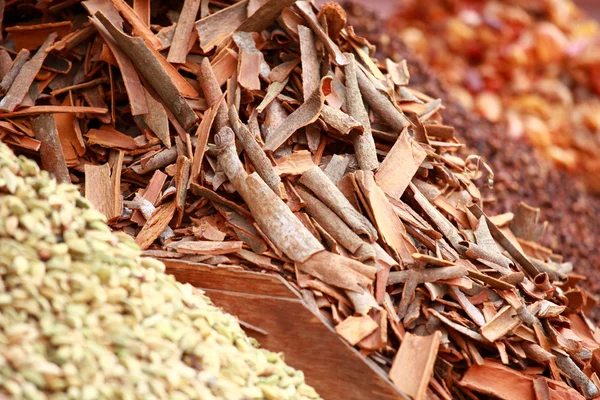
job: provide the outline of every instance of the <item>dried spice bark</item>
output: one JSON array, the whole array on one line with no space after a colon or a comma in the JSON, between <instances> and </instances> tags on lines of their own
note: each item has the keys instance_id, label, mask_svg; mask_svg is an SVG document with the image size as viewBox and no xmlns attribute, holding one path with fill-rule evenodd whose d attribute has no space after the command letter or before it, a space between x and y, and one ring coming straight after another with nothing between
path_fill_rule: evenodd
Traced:
<instances>
[{"instance_id":1,"label":"dried spice bark","mask_svg":"<svg viewBox=\"0 0 600 400\"><path fill-rule=\"evenodd\" d=\"M596 223L600 210L600 198L590 194L580 182L574 181L569 173L554 166L537 154L532 146L524 141L507 140L505 131L496 125L467 111L456 102L445 102L445 108L442 113L445 123L454 127L457 136L465 141L467 147L460 152L465 155L476 153L492 166L495 172L494 186L491 190L483 186L482 192L489 201L487 208L498 213L515 209L520 202L524 201L541 209L541 219L550 222L542 242L563 255L565 260L573 262L579 272L588 278L581 284L595 294L600 293L600 280L596 273L600 260L600 254L597 250L600 233L600 225ZM445 99L450 98L444 82L396 36L382 29L382 21L378 16L355 4L347 5L349 20L359 33L376 45L380 56L407 60L411 68L411 86L437 97ZM600 316L599 311L594 310L592 316L596 321Z\"/></svg>"},{"instance_id":2,"label":"dried spice bark","mask_svg":"<svg viewBox=\"0 0 600 400\"><path fill-rule=\"evenodd\" d=\"M148 21L147 8L140 2L132 8L124 1L90 0L83 7L45 9L44 18L59 22L76 13L80 22L48 51L47 58L68 60L70 70L40 68L22 103L0 117L1 138L22 152L35 150L33 114L39 112L71 115L56 121L57 134L72 181L83 185L86 196L108 217L111 228L130 234L147 254L221 268L247 269L280 273L339 335L376 363L402 391L413 397L471 398L488 393L505 399L513 396L513 383L522 385L525 399L541 393L559 396L570 390L590 398L597 395L599 332L587 318L596 301L577 285L580 278L562 258L536 241L544 228L537 209L521 204L514 215L488 216L483 185L492 176L478 157L461 157L462 144L453 136L463 130L443 122L447 106L434 90L417 90L409 78L412 63L373 60L374 48L347 23L347 17L338 4L326 3L320 10L308 1L220 2L201 3L195 16L179 16L184 27L178 30L167 2ZM507 377L507 386L486 381L486 370ZM174 40L186 40L174 46L174 64L168 60ZM196 29L187 32L192 18Z\"/></svg>"}]
</instances>

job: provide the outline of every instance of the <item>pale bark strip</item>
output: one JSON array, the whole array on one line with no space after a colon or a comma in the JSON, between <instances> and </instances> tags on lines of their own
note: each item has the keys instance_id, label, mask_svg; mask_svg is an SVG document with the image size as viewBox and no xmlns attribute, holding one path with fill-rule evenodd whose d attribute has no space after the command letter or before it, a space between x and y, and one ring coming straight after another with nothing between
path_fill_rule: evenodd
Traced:
<instances>
[{"instance_id":1,"label":"pale bark strip","mask_svg":"<svg viewBox=\"0 0 600 400\"><path fill-rule=\"evenodd\" d=\"M130 36L121 31L116 27L106 18L102 12L99 12L95 15L115 40L121 49L129 58L140 72L153 87L185 130L191 129L198 119L197 116L185 99L171 78L171 76L163 66L158 57L162 57L161 55L152 51L141 38Z\"/></svg>"},{"instance_id":2,"label":"pale bark strip","mask_svg":"<svg viewBox=\"0 0 600 400\"><path fill-rule=\"evenodd\" d=\"M22 102L29 90L47 55L47 51L57 37L57 33L54 33L49 35L33 57L27 62L23 66L19 71L7 93L0 102L0 110L11 112Z\"/></svg>"},{"instance_id":3,"label":"pale bark strip","mask_svg":"<svg viewBox=\"0 0 600 400\"><path fill-rule=\"evenodd\" d=\"M280 126L270 133L263 148L264 151L274 151L278 148L293 134L299 129L317 120L323 107L325 96L330 90L331 77L327 76L322 78L320 84L310 97L299 107L282 122Z\"/></svg>"},{"instance_id":4,"label":"pale bark strip","mask_svg":"<svg viewBox=\"0 0 600 400\"><path fill-rule=\"evenodd\" d=\"M230 122L232 126L237 138L240 142L256 171L276 194L281 197L281 187L280 189L281 180L271 162L253 136L249 129L240 120L236 109L232 107L229 111Z\"/></svg>"},{"instance_id":5,"label":"pale bark strip","mask_svg":"<svg viewBox=\"0 0 600 400\"><path fill-rule=\"evenodd\" d=\"M347 226L345 222L332 211L326 205L303 189L298 187L296 190L298 194L306 204L305 209L308 214L317 221L322 228L326 231L339 243L352 253L354 253L363 245L364 241L353 231Z\"/></svg>"},{"instance_id":6,"label":"pale bark strip","mask_svg":"<svg viewBox=\"0 0 600 400\"><path fill-rule=\"evenodd\" d=\"M323 246L298 219L289 208L264 182L257 174L253 173L246 178L246 201L254 218L261 229L275 245L287 256L294 261L302 263L318 252L324 250Z\"/></svg>"},{"instance_id":7,"label":"pale bark strip","mask_svg":"<svg viewBox=\"0 0 600 400\"><path fill-rule=\"evenodd\" d=\"M308 188L324 203L342 219L355 233L367 235L370 241L377 240L377 232L369 220L357 211L343 194L323 172L320 168L315 166L304 173L299 181Z\"/></svg>"},{"instance_id":8,"label":"pale bark strip","mask_svg":"<svg viewBox=\"0 0 600 400\"><path fill-rule=\"evenodd\" d=\"M356 68L356 75L358 84L363 97L376 114L389 126L396 132L400 133L406 127L410 125L410 122L404 114L396 108L388 97L379 91L360 68Z\"/></svg>"},{"instance_id":9,"label":"pale bark strip","mask_svg":"<svg viewBox=\"0 0 600 400\"><path fill-rule=\"evenodd\" d=\"M174 63L185 63L194 26L194 22L199 8L201 0L185 0L183 6L175 31L170 49L168 54L167 61Z\"/></svg>"},{"instance_id":10,"label":"pale bark strip","mask_svg":"<svg viewBox=\"0 0 600 400\"><path fill-rule=\"evenodd\" d=\"M55 176L58 183L70 183L71 181L61 145L55 120L53 114L40 114L39 116L32 119L31 124L36 137L41 143L39 151L42 168L50 172Z\"/></svg>"},{"instance_id":11,"label":"pale bark strip","mask_svg":"<svg viewBox=\"0 0 600 400\"><path fill-rule=\"evenodd\" d=\"M210 62L208 58L205 58L199 66L198 77L198 81L202 89L203 93L208 105L212 107L216 104L223 94L216 78ZM224 127L229 125L228 108L226 102L221 102L218 107L215 119L215 131L218 132Z\"/></svg>"},{"instance_id":12,"label":"pale bark strip","mask_svg":"<svg viewBox=\"0 0 600 400\"><path fill-rule=\"evenodd\" d=\"M369 116L365 108L358 84L356 73L357 68L355 59L353 54L345 53L350 63L345 67L346 85L346 104L350 115L362 125L364 133L355 137L353 141L353 145L356 153L357 160L361 169L366 170L374 170L378 168L379 164L376 151L375 143L371 132L371 128Z\"/></svg>"}]
</instances>

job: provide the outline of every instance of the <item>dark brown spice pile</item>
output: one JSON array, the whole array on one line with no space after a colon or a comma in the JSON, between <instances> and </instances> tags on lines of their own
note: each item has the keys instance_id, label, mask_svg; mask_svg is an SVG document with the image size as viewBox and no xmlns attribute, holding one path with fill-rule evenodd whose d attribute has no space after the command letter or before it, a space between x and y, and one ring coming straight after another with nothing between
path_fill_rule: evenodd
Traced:
<instances>
[{"instance_id":1,"label":"dark brown spice pile","mask_svg":"<svg viewBox=\"0 0 600 400\"><path fill-rule=\"evenodd\" d=\"M579 273L586 275L588 279L583 285L596 294L600 292L600 276L595 273L600 264L600 225L597 220L600 213L600 197L587 194L584 185L577 181L567 172L553 166L547 161L536 155L533 147L524 141L509 140L499 127L472 113L468 113L456 102L444 101L446 109L441 112L446 123L455 127L459 139L468 145L462 152L479 154L490 164L496 175L493 190L481 189L488 199L494 199L485 207L492 212L500 213L512 210L522 201L542 209L541 219L550 223L544 239L546 245L559 252L576 266ZM421 59L409 50L400 39L389 35L385 29L385 25L377 15L366 10L358 4L353 3L346 5L349 23L354 26L358 34L364 36L377 47L379 58L389 57L395 60L406 59L411 73L411 86L433 96L446 100L448 96L444 84ZM597 307L591 316L597 320L600 316Z\"/></svg>"}]
</instances>

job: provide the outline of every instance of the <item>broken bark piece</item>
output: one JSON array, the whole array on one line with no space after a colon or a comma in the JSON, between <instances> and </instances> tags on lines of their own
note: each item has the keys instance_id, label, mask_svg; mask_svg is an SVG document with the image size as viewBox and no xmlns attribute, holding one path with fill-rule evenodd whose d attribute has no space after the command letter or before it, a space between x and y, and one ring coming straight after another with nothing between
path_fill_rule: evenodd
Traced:
<instances>
[{"instance_id":1,"label":"broken bark piece","mask_svg":"<svg viewBox=\"0 0 600 400\"><path fill-rule=\"evenodd\" d=\"M150 0L133 0L133 9L140 19L143 24L147 26L150 26L151 9L151 5Z\"/></svg>"},{"instance_id":2,"label":"broken bark piece","mask_svg":"<svg viewBox=\"0 0 600 400\"><path fill-rule=\"evenodd\" d=\"M51 33L45 40L32 58L22 66L7 92L0 102L0 110L2 111L11 112L21 103L28 92L46 57L48 50L58 35L55 33Z\"/></svg>"},{"instance_id":3,"label":"broken bark piece","mask_svg":"<svg viewBox=\"0 0 600 400\"><path fill-rule=\"evenodd\" d=\"M351 161L351 157L347 156L336 155L331 156L331 159L323 171L328 177L336 186L339 182L345 175L345 173Z\"/></svg>"},{"instance_id":4,"label":"broken bark piece","mask_svg":"<svg viewBox=\"0 0 600 400\"><path fill-rule=\"evenodd\" d=\"M302 263L316 253L324 249L314 236L308 231L283 202L262 180L255 172L246 178L247 202L254 218L262 230L277 247L293 261Z\"/></svg>"},{"instance_id":5,"label":"broken bark piece","mask_svg":"<svg viewBox=\"0 0 600 400\"><path fill-rule=\"evenodd\" d=\"M166 60L172 63L185 63L190 46L190 42L194 26L194 22L200 6L201 0L185 0L177 24L170 49Z\"/></svg>"},{"instance_id":6,"label":"broken bark piece","mask_svg":"<svg viewBox=\"0 0 600 400\"><path fill-rule=\"evenodd\" d=\"M230 36L242 23L246 19L248 0L243 0L221 10L205 18L201 18L195 25L200 42L200 48L205 52L207 52Z\"/></svg>"},{"instance_id":7,"label":"broken bark piece","mask_svg":"<svg viewBox=\"0 0 600 400\"><path fill-rule=\"evenodd\" d=\"M331 91L330 87L332 78L328 76L322 78L318 87L306 101L284 120L278 128L269 134L263 147L263 151L274 151L278 148L294 133L299 129L307 125L316 121L320 114L323 107L325 96Z\"/></svg>"},{"instance_id":8,"label":"broken bark piece","mask_svg":"<svg viewBox=\"0 0 600 400\"><path fill-rule=\"evenodd\" d=\"M482 336L491 342L494 342L502 338L518 326L521 322L517 315L516 310L510 306L505 306L489 321L481 327L481 332Z\"/></svg>"},{"instance_id":9,"label":"broken bark piece","mask_svg":"<svg viewBox=\"0 0 600 400\"><path fill-rule=\"evenodd\" d=\"M155 49L162 47L162 44L150 29L150 28L124 0L111 0L113 5L125 18L132 26L134 34L144 40L148 45Z\"/></svg>"},{"instance_id":10,"label":"broken bark piece","mask_svg":"<svg viewBox=\"0 0 600 400\"><path fill-rule=\"evenodd\" d=\"M90 165L89 164L85 166L85 196L94 206L98 210L109 219L113 219L114 208L112 192L111 171L109 164L104 164L100 166Z\"/></svg>"},{"instance_id":11,"label":"broken bark piece","mask_svg":"<svg viewBox=\"0 0 600 400\"><path fill-rule=\"evenodd\" d=\"M404 129L396 141L383 162L375 174L375 179L382 190L392 197L398 199L400 198L408 186L427 155L419 143L410 138L408 131Z\"/></svg>"},{"instance_id":12,"label":"broken bark piece","mask_svg":"<svg viewBox=\"0 0 600 400\"><path fill-rule=\"evenodd\" d=\"M99 129L90 129L85 135L87 138L89 144L96 144L108 148L117 148L127 150L134 150L139 147L134 138L117 131L108 126L104 126Z\"/></svg>"},{"instance_id":13,"label":"broken bark piece","mask_svg":"<svg viewBox=\"0 0 600 400\"><path fill-rule=\"evenodd\" d=\"M314 35L311 30L307 27L299 25L298 30L302 68L303 97L306 101L314 91L318 88L320 80L320 62L317 51Z\"/></svg>"},{"instance_id":14,"label":"broken bark piece","mask_svg":"<svg viewBox=\"0 0 600 400\"><path fill-rule=\"evenodd\" d=\"M531 241L538 241L543 234L547 224L547 222L540 224L539 222L540 212L539 208L532 207L522 202L518 206L514 214L514 217L509 224L511 231L519 238Z\"/></svg>"},{"instance_id":15,"label":"broken bark piece","mask_svg":"<svg viewBox=\"0 0 600 400\"><path fill-rule=\"evenodd\" d=\"M306 261L296 263L297 268L301 271L309 274L333 286L359 293L362 293L364 288L372 284L375 275L376 269L368 266L350 258L342 256L326 251L320 251L309 257Z\"/></svg>"},{"instance_id":16,"label":"broken bark piece","mask_svg":"<svg viewBox=\"0 0 600 400\"><path fill-rule=\"evenodd\" d=\"M351 134L360 136L364 133L364 129L361 123L357 121L349 115L341 111L326 104L324 104L321 113L321 117L326 124L340 134L345 135Z\"/></svg>"},{"instance_id":17,"label":"broken bark piece","mask_svg":"<svg viewBox=\"0 0 600 400\"><path fill-rule=\"evenodd\" d=\"M243 242L239 242L229 241L225 242L207 241L189 241L176 244L174 247L177 252L185 254L206 255L217 255L235 253L241 251L242 249Z\"/></svg>"},{"instance_id":18,"label":"broken bark piece","mask_svg":"<svg viewBox=\"0 0 600 400\"><path fill-rule=\"evenodd\" d=\"M142 175L156 170L167 166L176 162L177 156L177 150L174 146L170 149L166 149L154 154L147 159L142 161L142 163L132 167L132 170L138 174Z\"/></svg>"},{"instance_id":19,"label":"broken bark piece","mask_svg":"<svg viewBox=\"0 0 600 400\"><path fill-rule=\"evenodd\" d=\"M215 137L216 150L219 166L240 195L245 199L248 195L246 192L246 179L248 175L245 170L237 154L235 146L235 135L231 128L227 127L223 127Z\"/></svg>"},{"instance_id":20,"label":"broken bark piece","mask_svg":"<svg viewBox=\"0 0 600 400\"><path fill-rule=\"evenodd\" d=\"M160 171L155 171L143 194L142 198L150 203L150 204L155 205L158 200L161 193L162 188L168 176ZM134 210L130 220L141 226L145 223L145 219L142 214L139 210Z\"/></svg>"},{"instance_id":21,"label":"broken bark piece","mask_svg":"<svg viewBox=\"0 0 600 400\"><path fill-rule=\"evenodd\" d=\"M190 176L191 161L185 156L182 155L177 158L175 179L176 185L176 201L177 221L175 226L179 226L183 217L186 197Z\"/></svg>"},{"instance_id":22,"label":"broken bark piece","mask_svg":"<svg viewBox=\"0 0 600 400\"><path fill-rule=\"evenodd\" d=\"M433 335L427 336L418 336L408 333L404 336L399 350L395 357L389 373L390 378L398 388L408 395L417 400L425 400L429 382L432 377L434 365L440 343L441 331L436 331Z\"/></svg>"},{"instance_id":23,"label":"broken bark piece","mask_svg":"<svg viewBox=\"0 0 600 400\"><path fill-rule=\"evenodd\" d=\"M207 111L201 121L196 132L197 141L192 163L190 181L192 182L196 181L200 173L202 164L212 125L220 109L226 95L222 94L218 100Z\"/></svg>"},{"instance_id":24,"label":"broken bark piece","mask_svg":"<svg viewBox=\"0 0 600 400\"><path fill-rule=\"evenodd\" d=\"M336 332L348 342L352 345L355 345L374 331L378 326L376 322L370 317L366 316L358 317L350 316L335 327Z\"/></svg>"},{"instance_id":25,"label":"broken bark piece","mask_svg":"<svg viewBox=\"0 0 600 400\"><path fill-rule=\"evenodd\" d=\"M373 218L382 239L393 251L396 258L406 264L412 264L413 260L411 254L413 253L411 244L405 239L406 231L402 222L396 215L390 203L382 190L375 182L373 171L355 171L356 181L362 192L372 212Z\"/></svg>"},{"instance_id":26,"label":"broken bark piece","mask_svg":"<svg viewBox=\"0 0 600 400\"><path fill-rule=\"evenodd\" d=\"M320 168L315 166L304 173L300 179L300 183L304 185L309 189L324 203L342 219L352 230L358 234L365 234L371 242L377 239L377 232L369 220L357 211L344 196L342 193L324 173Z\"/></svg>"},{"instance_id":27,"label":"broken bark piece","mask_svg":"<svg viewBox=\"0 0 600 400\"><path fill-rule=\"evenodd\" d=\"M331 210L323 203L301 188L296 188L298 194L306 204L305 208L308 214L318 222L332 237L349 251L354 254L364 243L362 239L353 231Z\"/></svg>"},{"instance_id":28,"label":"broken bark piece","mask_svg":"<svg viewBox=\"0 0 600 400\"><path fill-rule=\"evenodd\" d=\"M149 112L145 99L144 91L141 82L132 62L122 50L121 50L105 27L96 19L92 17L91 22L95 26L109 48L119 67L128 96L132 111L132 115L141 115ZM89 7L89 1L83 3L91 14L94 8Z\"/></svg>"},{"instance_id":29,"label":"broken bark piece","mask_svg":"<svg viewBox=\"0 0 600 400\"><path fill-rule=\"evenodd\" d=\"M357 71L356 62L353 54L345 53L346 56L349 61L345 68L346 78L346 102L349 115L351 116L361 124L364 130L363 134L355 137L353 143L358 163L361 169L366 170L374 170L378 168L379 164L374 141L371 130L371 126L368 114L365 108L356 77Z\"/></svg>"},{"instance_id":30,"label":"broken bark piece","mask_svg":"<svg viewBox=\"0 0 600 400\"><path fill-rule=\"evenodd\" d=\"M239 51L239 61L237 67L238 72L237 79L237 83L243 88L250 91L255 91L260 90L261 86L260 77L262 76L266 78L269 74L270 70L264 59L263 54L256 48L256 44L254 38L250 32L236 32L233 36L233 40L237 46Z\"/></svg>"},{"instance_id":31,"label":"broken bark piece","mask_svg":"<svg viewBox=\"0 0 600 400\"><path fill-rule=\"evenodd\" d=\"M456 227L435 207L427 199L417 188L414 184L410 183L409 186L414 193L414 199L438 228L441 233L447 238L455 249L460 250L464 247L460 244L462 239Z\"/></svg>"},{"instance_id":32,"label":"broken bark piece","mask_svg":"<svg viewBox=\"0 0 600 400\"><path fill-rule=\"evenodd\" d=\"M149 112L143 115L142 118L148 127L161 141L167 148L171 148L171 141L169 129L169 123L167 114L162 104L153 97L148 91L144 89L144 93Z\"/></svg>"},{"instance_id":33,"label":"broken bark piece","mask_svg":"<svg viewBox=\"0 0 600 400\"><path fill-rule=\"evenodd\" d=\"M302 151L295 152L287 156L283 156L277 160L277 164L274 168L277 174L281 176L290 175L300 175L309 169L315 166L315 165L312 159L312 155L309 151L301 150Z\"/></svg>"},{"instance_id":34,"label":"broken bark piece","mask_svg":"<svg viewBox=\"0 0 600 400\"><path fill-rule=\"evenodd\" d=\"M340 66L348 64L348 60L338 47L325 32L323 28L320 24L312 8L312 3L305 1L296 1L295 6L301 15L306 21L315 34L317 35L328 51L336 64Z\"/></svg>"},{"instance_id":35,"label":"broken bark piece","mask_svg":"<svg viewBox=\"0 0 600 400\"><path fill-rule=\"evenodd\" d=\"M121 179L124 156L124 152L120 150L114 150L110 152L108 162L111 173L111 191L110 196L112 208L111 214L107 217L109 221L115 220L121 217L123 208L121 190Z\"/></svg>"},{"instance_id":36,"label":"broken bark piece","mask_svg":"<svg viewBox=\"0 0 600 400\"><path fill-rule=\"evenodd\" d=\"M177 87L173 83L171 77L163 67L157 56L148 48L143 39L129 36L121 31L110 22L102 12L99 12L94 15L104 26L115 40L121 49L130 59L140 72L148 81L167 105L177 120L185 130L191 129L198 119L196 115L184 98Z\"/></svg>"},{"instance_id":37,"label":"broken bark piece","mask_svg":"<svg viewBox=\"0 0 600 400\"><path fill-rule=\"evenodd\" d=\"M259 32L264 30L276 19L283 9L290 6L296 2L296 0L267 0L257 10L251 13L248 13L249 17L237 28L238 31L249 32Z\"/></svg>"},{"instance_id":38,"label":"broken bark piece","mask_svg":"<svg viewBox=\"0 0 600 400\"><path fill-rule=\"evenodd\" d=\"M506 400L512 400L535 399L535 394L533 386L533 379L526 375L522 374L515 370L493 361L484 358L484 365L474 365L470 367L460 381L460 385L472 390Z\"/></svg>"},{"instance_id":39,"label":"broken bark piece","mask_svg":"<svg viewBox=\"0 0 600 400\"><path fill-rule=\"evenodd\" d=\"M236 109L232 107L229 111L230 122L237 137L257 172L265 182L277 195L281 197L281 187L280 189L281 180L267 156L255 139L250 131L240 120Z\"/></svg>"},{"instance_id":40,"label":"broken bark piece","mask_svg":"<svg viewBox=\"0 0 600 400\"><path fill-rule=\"evenodd\" d=\"M147 249L163 232L166 229L174 214L176 209L176 203L173 201L158 207L147 220L142 229L135 238L136 243L139 245L141 249Z\"/></svg>"},{"instance_id":41,"label":"broken bark piece","mask_svg":"<svg viewBox=\"0 0 600 400\"><path fill-rule=\"evenodd\" d=\"M381 118L388 125L397 133L401 133L405 127L409 126L410 122L406 116L394 106L390 99L380 92L360 68L356 68L356 75L359 88L364 99L369 105Z\"/></svg>"},{"instance_id":42,"label":"broken bark piece","mask_svg":"<svg viewBox=\"0 0 600 400\"><path fill-rule=\"evenodd\" d=\"M69 21L62 21L60 22L21 26L16 26L6 27L6 31L10 33L15 43L15 51L20 51L23 49L32 50L37 48L42 45L46 38L53 33L57 33L57 38L62 38L70 32L72 28L72 23Z\"/></svg>"},{"instance_id":43,"label":"broken bark piece","mask_svg":"<svg viewBox=\"0 0 600 400\"><path fill-rule=\"evenodd\" d=\"M430 268L422 270L411 270L411 272L403 271L396 271L390 272L387 283L389 285L405 282L411 274L415 275L417 283L434 282L441 280L446 280L463 277L467 274L467 270L464 266L451 266L440 268Z\"/></svg>"},{"instance_id":44,"label":"broken bark piece","mask_svg":"<svg viewBox=\"0 0 600 400\"><path fill-rule=\"evenodd\" d=\"M386 65L387 71L395 85L404 86L409 84L410 76L407 60L404 59L397 63L393 61L386 57Z\"/></svg>"},{"instance_id":45,"label":"broken bark piece","mask_svg":"<svg viewBox=\"0 0 600 400\"><path fill-rule=\"evenodd\" d=\"M4 74L0 83L0 95L4 95L8 90L11 86L17 76L20 72L24 65L27 61L30 55L30 51L26 49L22 49L16 56L11 65L9 70Z\"/></svg>"},{"instance_id":46,"label":"broken bark piece","mask_svg":"<svg viewBox=\"0 0 600 400\"><path fill-rule=\"evenodd\" d=\"M323 246L317 240L294 215L281 199L262 181L258 174L254 173L246 178L248 205L257 223L275 245L295 262L303 262L319 251L323 250Z\"/></svg>"},{"instance_id":47,"label":"broken bark piece","mask_svg":"<svg viewBox=\"0 0 600 400\"><path fill-rule=\"evenodd\" d=\"M218 102L220 103L216 109L215 124L216 132L218 132L224 127L229 125L228 107L226 103L219 100L223 94L216 78L212 67L208 59L204 59L199 65L198 74L198 79L207 102L210 107L214 107Z\"/></svg>"},{"instance_id":48,"label":"broken bark piece","mask_svg":"<svg viewBox=\"0 0 600 400\"><path fill-rule=\"evenodd\" d=\"M35 133L35 137L41 142L40 150L41 164L42 168L48 171L54 175L58 183L70 183L71 181L62 148L55 120L52 114L42 114L31 120L32 129Z\"/></svg>"},{"instance_id":49,"label":"broken bark piece","mask_svg":"<svg viewBox=\"0 0 600 400\"><path fill-rule=\"evenodd\" d=\"M467 207L475 216L477 218L485 217L489 229L491 234L508 252L521 266L529 276L533 278L539 274L538 270L525 255L512 244L506 237L489 219L476 204Z\"/></svg>"}]
</instances>

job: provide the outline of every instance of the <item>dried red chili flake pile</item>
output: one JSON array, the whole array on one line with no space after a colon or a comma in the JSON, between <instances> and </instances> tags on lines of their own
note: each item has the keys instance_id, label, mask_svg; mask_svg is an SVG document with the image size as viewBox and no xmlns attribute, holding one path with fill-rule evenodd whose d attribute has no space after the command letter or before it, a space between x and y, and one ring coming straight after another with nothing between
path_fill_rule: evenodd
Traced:
<instances>
[{"instance_id":1,"label":"dried red chili flake pile","mask_svg":"<svg viewBox=\"0 0 600 400\"><path fill-rule=\"evenodd\" d=\"M123 0L93 0L8 4L4 12L8 28L0 55L5 93L0 99L0 138L21 153L38 154L41 165L62 180L80 182L86 197L105 215L112 228L131 234L149 257L172 258L224 268L251 269L284 275L315 313L321 313L338 334L381 367L400 390L415 398L477 398L480 394L512 399L596 397L600 386L600 332L586 316L595 303L578 284L581 279L561 257L537 242L547 226L539 220L539 210L522 204L513 213L487 217L476 178L493 179L478 156L461 157L454 128L442 122L443 101L411 87L408 63L372 59L375 49L349 26L343 8L332 2L319 9L309 2L288 0L225 2L190 0L180 3L134 2L133 8Z\"/></svg>"},{"instance_id":2,"label":"dried red chili flake pile","mask_svg":"<svg viewBox=\"0 0 600 400\"><path fill-rule=\"evenodd\" d=\"M388 28L397 32L410 49L418 53L447 82L452 97L468 109L474 111L494 123L502 122L511 140L525 137L550 159L580 176L592 191L600 191L600 63L600 28L597 22L586 18L571 0L507 1L434 0L425 2L406 0L399 3L398 13L388 20Z\"/></svg>"}]
</instances>

